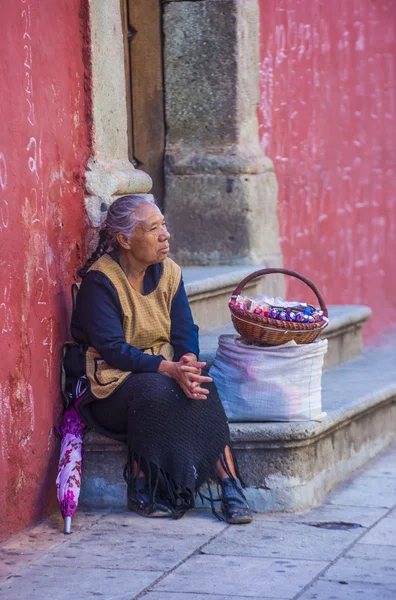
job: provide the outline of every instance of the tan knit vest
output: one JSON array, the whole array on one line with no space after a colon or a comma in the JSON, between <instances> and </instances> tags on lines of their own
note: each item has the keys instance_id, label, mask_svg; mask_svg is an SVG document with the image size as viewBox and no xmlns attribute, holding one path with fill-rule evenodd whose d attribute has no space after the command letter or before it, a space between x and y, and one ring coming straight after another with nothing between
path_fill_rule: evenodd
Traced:
<instances>
[{"instance_id":1,"label":"tan knit vest","mask_svg":"<svg viewBox=\"0 0 396 600\"><path fill-rule=\"evenodd\" d=\"M120 265L106 253L93 264L89 271L99 271L105 274L112 283L118 294L123 313L123 326L126 342L149 354L157 355L161 354L168 360L172 360L174 352L170 342L170 333L171 325L170 314L172 301L178 289L181 278L181 268L168 258L163 263L163 271L157 286L149 295L142 295L132 287ZM111 395L132 371L122 371L107 364L93 347L89 347L86 354L86 373L90 382L92 394L98 399L103 399Z\"/></svg>"}]
</instances>

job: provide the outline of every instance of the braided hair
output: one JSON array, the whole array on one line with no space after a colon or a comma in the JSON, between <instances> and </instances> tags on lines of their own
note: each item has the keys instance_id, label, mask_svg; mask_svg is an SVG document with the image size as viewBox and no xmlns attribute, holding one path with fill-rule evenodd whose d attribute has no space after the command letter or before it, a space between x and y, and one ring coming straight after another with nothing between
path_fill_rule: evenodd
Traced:
<instances>
[{"instance_id":1,"label":"braided hair","mask_svg":"<svg viewBox=\"0 0 396 600\"><path fill-rule=\"evenodd\" d=\"M131 237L137 225L143 220L135 215L137 208L142 204L154 204L154 197L150 194L134 194L123 196L116 199L109 207L104 225L100 231L98 244L91 256L86 262L82 268L76 272L79 277L83 278L93 263L109 250L118 250L117 234L122 233L129 237Z\"/></svg>"},{"instance_id":2,"label":"braided hair","mask_svg":"<svg viewBox=\"0 0 396 600\"><path fill-rule=\"evenodd\" d=\"M93 263L101 257L106 251L109 247L108 234L109 233L105 225L101 230L99 234L99 241L97 246L91 256L86 262L82 268L77 271L77 275L81 278L83 278Z\"/></svg>"}]
</instances>

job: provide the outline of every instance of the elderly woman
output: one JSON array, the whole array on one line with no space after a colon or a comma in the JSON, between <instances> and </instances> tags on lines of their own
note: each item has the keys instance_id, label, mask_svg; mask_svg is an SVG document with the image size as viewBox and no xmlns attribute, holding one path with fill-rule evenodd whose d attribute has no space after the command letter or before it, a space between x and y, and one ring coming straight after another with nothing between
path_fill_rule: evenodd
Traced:
<instances>
[{"instance_id":1,"label":"elderly woman","mask_svg":"<svg viewBox=\"0 0 396 600\"><path fill-rule=\"evenodd\" d=\"M196 495L203 484L217 480L225 520L230 523L249 523L252 519L252 514L242 491L229 446L229 430L224 411L210 377L201 374L205 363L199 362L198 329L194 324L184 287L180 268L168 257L170 236L164 218L151 195L132 195L119 198L110 206L105 223L100 232L98 247L78 274L83 278L73 313L71 329L74 340L85 349L85 375L90 385L77 409L89 426L108 437L126 441L128 448L128 459L124 474L128 487L128 507L145 517L182 516L186 510L194 507Z\"/></svg>"}]
</instances>

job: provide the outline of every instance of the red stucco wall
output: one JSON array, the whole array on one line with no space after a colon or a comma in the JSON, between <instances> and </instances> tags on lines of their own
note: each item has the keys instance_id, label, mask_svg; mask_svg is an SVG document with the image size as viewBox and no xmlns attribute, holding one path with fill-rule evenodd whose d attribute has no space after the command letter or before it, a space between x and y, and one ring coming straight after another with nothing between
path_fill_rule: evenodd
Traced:
<instances>
[{"instance_id":1,"label":"red stucco wall","mask_svg":"<svg viewBox=\"0 0 396 600\"><path fill-rule=\"evenodd\" d=\"M328 303L364 303L375 310L368 329L369 336L386 326L388 320L396 321L396 271L392 264L396 247L396 7L393 0L261 0L261 96L259 108L260 136L263 149L274 162L279 188L279 215L284 265L306 274L318 284ZM288 291L289 297L302 292L292 282Z\"/></svg>"},{"instance_id":2,"label":"red stucco wall","mask_svg":"<svg viewBox=\"0 0 396 600\"><path fill-rule=\"evenodd\" d=\"M69 334L69 291L84 229L83 180L84 166L88 153L89 139L85 118L83 42L82 0L59 2L14 0L2 4L0 47L0 360L0 538L40 518L54 498L56 445L53 427L60 410L58 357L61 343Z\"/></svg>"}]
</instances>

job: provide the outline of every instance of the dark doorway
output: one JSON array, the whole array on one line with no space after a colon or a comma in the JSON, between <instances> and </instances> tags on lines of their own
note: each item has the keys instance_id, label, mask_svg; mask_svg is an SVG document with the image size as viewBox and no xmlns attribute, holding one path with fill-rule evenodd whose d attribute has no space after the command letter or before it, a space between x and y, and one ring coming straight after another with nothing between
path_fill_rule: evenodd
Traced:
<instances>
[{"instance_id":1,"label":"dark doorway","mask_svg":"<svg viewBox=\"0 0 396 600\"><path fill-rule=\"evenodd\" d=\"M153 181L153 193L161 207L163 207L164 191L164 158L165 136L162 43L162 27L161 4L160 0L121 0L121 7L123 12L128 113L129 141L129 149L130 159L136 168L140 168L150 175Z\"/></svg>"}]
</instances>

